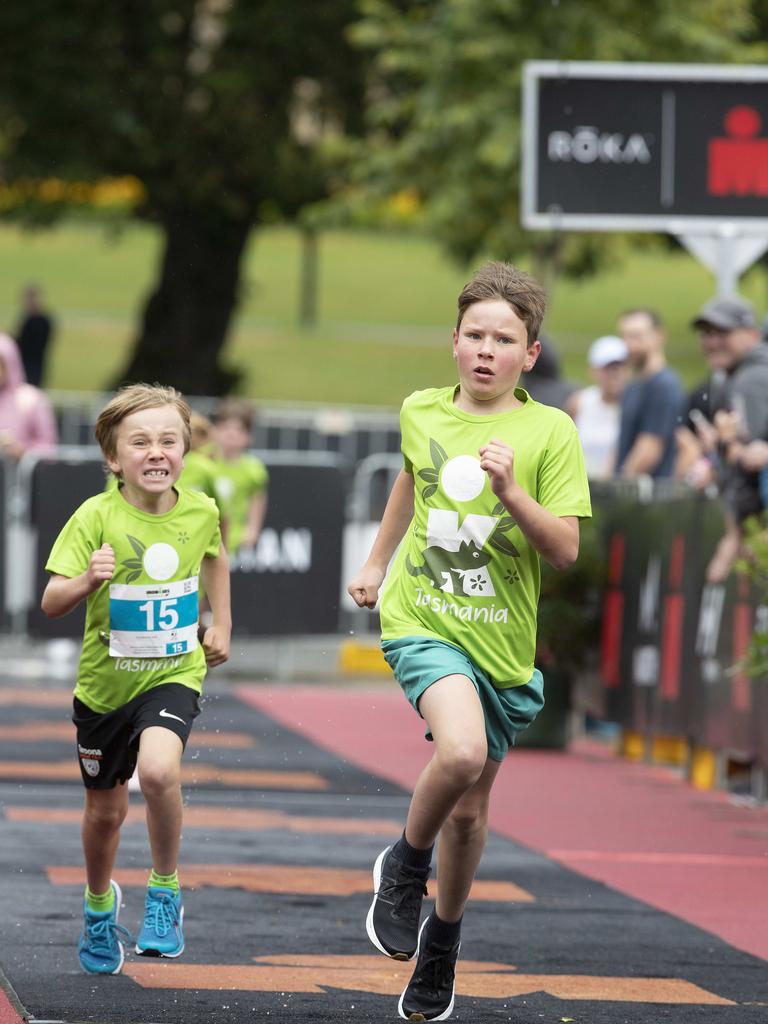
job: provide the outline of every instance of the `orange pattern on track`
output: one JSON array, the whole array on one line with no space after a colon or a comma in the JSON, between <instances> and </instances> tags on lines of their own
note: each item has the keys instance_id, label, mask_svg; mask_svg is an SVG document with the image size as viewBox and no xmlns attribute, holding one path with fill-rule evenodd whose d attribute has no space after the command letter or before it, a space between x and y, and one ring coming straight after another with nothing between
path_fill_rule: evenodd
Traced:
<instances>
[{"instance_id":1,"label":"orange pattern on track","mask_svg":"<svg viewBox=\"0 0 768 1024\"><path fill-rule=\"evenodd\" d=\"M218 806L195 805L184 809L184 828L207 828L235 830L286 830L299 833L326 833L333 834L398 836L402 830L402 824L394 820L344 817L324 817L292 816L281 811L237 809ZM7 805L3 808L5 820L46 823L69 823L79 825L82 819L82 810L78 808L11 806ZM145 811L143 803L131 803L125 824L145 824Z\"/></svg>"},{"instance_id":2,"label":"orange pattern on track","mask_svg":"<svg viewBox=\"0 0 768 1024\"><path fill-rule=\"evenodd\" d=\"M229 864L186 865L180 868L182 883L189 888L211 887L226 888L241 888L250 892L298 895L343 896L372 892L372 876L370 871L276 864L245 865ZM511 882L475 880L470 895L473 900L487 902L534 902L534 896ZM60 886L85 884L85 876L83 867L50 866L45 869L51 884ZM119 881L125 886L146 886L147 871L143 869L119 869ZM430 897L437 893L437 882L430 882Z\"/></svg>"},{"instance_id":3,"label":"orange pattern on track","mask_svg":"<svg viewBox=\"0 0 768 1024\"><path fill-rule=\"evenodd\" d=\"M218 766L196 762L192 764L182 764L181 780L184 785L207 783L215 783L238 788L304 790L316 791L329 789L328 781L313 772L236 769L226 769ZM26 763L7 761L0 761L0 779L14 779L45 781L79 781L82 776L74 759L58 762Z\"/></svg>"},{"instance_id":4,"label":"orange pattern on track","mask_svg":"<svg viewBox=\"0 0 768 1024\"><path fill-rule=\"evenodd\" d=\"M53 742L75 742L75 727L70 721L52 722L26 722L8 726L0 726L0 740L38 742L44 741ZM187 747L202 748L251 748L257 745L254 738L243 732L208 732L204 730L192 731Z\"/></svg>"},{"instance_id":5,"label":"orange pattern on track","mask_svg":"<svg viewBox=\"0 0 768 1024\"><path fill-rule=\"evenodd\" d=\"M404 964L381 957L357 956L277 955L255 958L255 963L246 965L164 963L160 965L127 961L122 971L144 988L163 989L225 990L260 992L296 992L321 994L331 989L395 996L401 992L412 972L413 964ZM513 966L500 963L460 961L456 979L458 995L477 998L509 998L543 992L557 999L668 1004L735 1005L730 1001L685 980L672 978L634 978L575 975L518 974Z\"/></svg>"}]
</instances>

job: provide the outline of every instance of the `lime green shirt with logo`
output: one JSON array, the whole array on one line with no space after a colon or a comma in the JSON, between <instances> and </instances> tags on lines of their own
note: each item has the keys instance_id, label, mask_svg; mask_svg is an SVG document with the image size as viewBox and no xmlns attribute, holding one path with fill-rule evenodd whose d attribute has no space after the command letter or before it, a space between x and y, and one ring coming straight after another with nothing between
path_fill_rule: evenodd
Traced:
<instances>
[{"instance_id":1,"label":"lime green shirt with logo","mask_svg":"<svg viewBox=\"0 0 768 1024\"><path fill-rule=\"evenodd\" d=\"M247 523L250 504L253 497L267 489L268 472L264 464L254 456L246 454L237 459L231 460L219 459L215 461L215 487L222 514L227 523L227 549L234 552L240 547Z\"/></svg>"},{"instance_id":2,"label":"lime green shirt with logo","mask_svg":"<svg viewBox=\"0 0 768 1024\"><path fill-rule=\"evenodd\" d=\"M417 635L448 641L463 649L500 689L528 683L534 668L540 575L539 556L491 488L487 474L480 467L479 449L496 437L514 450L514 476L519 485L554 516L590 517L591 506L582 450L574 423L565 412L535 402L522 388L515 389L522 406L496 415L472 415L454 405L456 387L417 391L404 401L401 413L402 450L405 470L414 475L414 516L387 577L381 600L382 641Z\"/></svg>"},{"instance_id":3,"label":"lime green shirt with logo","mask_svg":"<svg viewBox=\"0 0 768 1024\"><path fill-rule=\"evenodd\" d=\"M74 695L95 712L103 713L118 708L136 696L165 682L178 682L200 693L206 669L204 653L197 641L198 578L203 557L217 557L221 544L218 509L212 500L199 492L183 489L177 491L178 501L169 512L159 515L143 512L127 502L117 487L92 497L82 504L65 525L54 544L45 568L48 572L71 578L86 572L92 554L106 542L115 550L115 575L87 597L84 635Z\"/></svg>"}]
</instances>

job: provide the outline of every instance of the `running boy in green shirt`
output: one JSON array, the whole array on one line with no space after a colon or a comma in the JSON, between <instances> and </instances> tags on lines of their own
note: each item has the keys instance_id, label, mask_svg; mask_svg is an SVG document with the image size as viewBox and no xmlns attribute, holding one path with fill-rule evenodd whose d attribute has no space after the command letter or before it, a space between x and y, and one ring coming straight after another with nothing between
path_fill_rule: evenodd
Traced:
<instances>
[{"instance_id":1,"label":"running boy in green shirt","mask_svg":"<svg viewBox=\"0 0 768 1024\"><path fill-rule=\"evenodd\" d=\"M85 787L85 807L82 832L87 880L84 905L84 925L78 946L79 963L86 972L116 974L122 969L127 931L117 924L122 894L112 875L122 824L128 809L128 781L138 764L140 785L145 799L152 865L136 952L147 956L177 957L184 951L182 898L177 873L182 817L180 779L181 757L196 715L205 670L228 659L231 627L228 559L220 537L218 512L213 501L200 493L175 487L190 440L190 408L174 388L139 384L123 388L102 410L94 430L109 468L119 485L87 500L74 513L55 542L45 569L52 574L42 598L43 612L52 617L65 615L86 599L86 622L74 696L74 712L80 769ZM214 619L198 644L198 576L202 577Z\"/></svg>"},{"instance_id":2,"label":"running boy in green shirt","mask_svg":"<svg viewBox=\"0 0 768 1024\"><path fill-rule=\"evenodd\" d=\"M521 373L531 369L540 351L538 336L547 300L537 280L507 264L492 261L482 268L460 294L452 347L459 378L458 386L414 392L402 405L401 426L404 467L395 483L368 560L347 589L359 606L373 608L395 549L400 546L381 598L382 651L409 701L426 722L428 739L434 740L435 752L416 784L401 840L380 853L373 870L374 896L365 924L370 940L384 954L404 961L418 954L414 972L398 1003L400 1017L413 1020L445 1020L452 1011L462 915L486 839L489 799L493 782L518 731L529 725L543 705L543 679L534 664L541 556L558 570L573 565L579 550L579 519L592 514L583 457L574 422L563 412L534 402L518 384ZM440 835L436 907L419 928L422 901L437 835Z\"/></svg>"}]
</instances>

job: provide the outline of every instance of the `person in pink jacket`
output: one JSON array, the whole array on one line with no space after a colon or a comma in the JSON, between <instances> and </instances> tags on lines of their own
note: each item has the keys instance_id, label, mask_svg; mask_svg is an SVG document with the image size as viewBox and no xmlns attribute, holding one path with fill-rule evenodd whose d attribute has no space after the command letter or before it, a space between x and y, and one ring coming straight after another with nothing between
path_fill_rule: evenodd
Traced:
<instances>
[{"instance_id":1,"label":"person in pink jacket","mask_svg":"<svg viewBox=\"0 0 768 1024\"><path fill-rule=\"evenodd\" d=\"M45 451L53 449L57 442L57 429L51 404L43 391L27 382L18 346L8 334L0 334L0 457L18 460L28 450Z\"/></svg>"}]
</instances>

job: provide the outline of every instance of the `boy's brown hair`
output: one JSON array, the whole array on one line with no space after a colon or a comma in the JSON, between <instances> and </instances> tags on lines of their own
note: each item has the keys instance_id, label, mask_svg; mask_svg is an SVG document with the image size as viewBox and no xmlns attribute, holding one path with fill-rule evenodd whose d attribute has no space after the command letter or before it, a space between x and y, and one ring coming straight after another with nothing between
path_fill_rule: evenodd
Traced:
<instances>
[{"instance_id":1,"label":"boy's brown hair","mask_svg":"<svg viewBox=\"0 0 768 1024\"><path fill-rule=\"evenodd\" d=\"M249 399L232 397L221 400L217 405L212 417L214 423L217 424L227 420L234 419L239 422L248 433L252 431L255 418L255 410Z\"/></svg>"},{"instance_id":2,"label":"boy's brown hair","mask_svg":"<svg viewBox=\"0 0 768 1024\"><path fill-rule=\"evenodd\" d=\"M543 287L534 277L514 266L500 261L489 261L480 268L462 291L458 299L457 331L468 308L477 302L499 299L506 301L525 324L527 329L528 345L532 344L538 337L546 310L546 293Z\"/></svg>"},{"instance_id":3,"label":"boy's brown hair","mask_svg":"<svg viewBox=\"0 0 768 1024\"><path fill-rule=\"evenodd\" d=\"M138 383L122 387L105 406L99 415L95 427L95 436L106 458L115 458L117 430L121 422L128 416L141 410L169 405L175 406L182 420L185 453L189 450L191 437L190 419L191 409L179 391L172 387L155 384Z\"/></svg>"}]
</instances>

